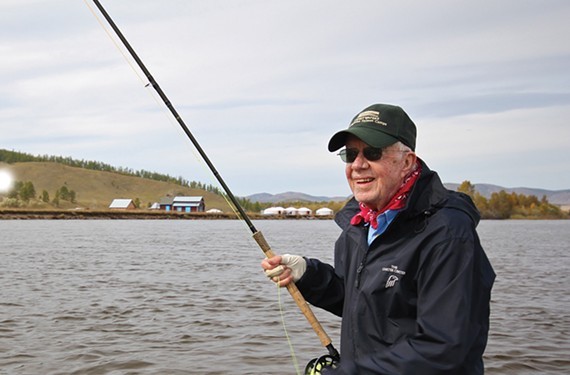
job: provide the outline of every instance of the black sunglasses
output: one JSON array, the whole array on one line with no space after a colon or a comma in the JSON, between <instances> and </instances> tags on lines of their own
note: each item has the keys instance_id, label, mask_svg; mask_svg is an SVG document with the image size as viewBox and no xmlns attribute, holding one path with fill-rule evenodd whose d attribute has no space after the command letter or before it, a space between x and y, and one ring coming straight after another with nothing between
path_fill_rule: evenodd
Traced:
<instances>
[{"instance_id":1,"label":"black sunglasses","mask_svg":"<svg viewBox=\"0 0 570 375\"><path fill-rule=\"evenodd\" d=\"M341 150L338 155L340 156L343 162L348 163L353 163L358 156L360 150L356 148L346 148ZM369 161L375 161L379 160L382 156L382 149L380 148L369 147L365 147L362 151L363 156Z\"/></svg>"}]
</instances>

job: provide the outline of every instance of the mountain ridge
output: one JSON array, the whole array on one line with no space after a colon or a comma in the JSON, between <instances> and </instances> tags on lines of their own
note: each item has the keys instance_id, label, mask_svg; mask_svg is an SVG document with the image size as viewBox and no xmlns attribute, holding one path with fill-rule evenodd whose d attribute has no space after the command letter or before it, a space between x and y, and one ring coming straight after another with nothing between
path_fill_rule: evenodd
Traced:
<instances>
[{"instance_id":1,"label":"mountain ridge","mask_svg":"<svg viewBox=\"0 0 570 375\"><path fill-rule=\"evenodd\" d=\"M304 201L311 202L321 202L340 201L344 201L348 199L348 196L345 197L341 196L330 197L324 196L315 196L308 194L300 192L295 192L290 191L282 193L275 194L265 193L258 193L250 195L243 197L253 202L265 203L288 202L300 202Z\"/></svg>"},{"instance_id":2,"label":"mountain ridge","mask_svg":"<svg viewBox=\"0 0 570 375\"><path fill-rule=\"evenodd\" d=\"M497 193L503 190L508 193L512 193L537 196L539 199L545 196L551 204L562 205L570 205L570 189L562 190L552 190L537 188L520 187L510 188L492 184L473 184L475 191L479 193L486 198L490 198L493 193ZM267 203L290 202L317 202L344 201L348 199L350 195L345 197L341 196L335 196L331 197L323 196L315 196L300 192L288 192L274 194L266 193L256 193L244 197L252 202ZM448 189L456 191L460 184L458 183L444 183L444 186Z\"/></svg>"}]
</instances>

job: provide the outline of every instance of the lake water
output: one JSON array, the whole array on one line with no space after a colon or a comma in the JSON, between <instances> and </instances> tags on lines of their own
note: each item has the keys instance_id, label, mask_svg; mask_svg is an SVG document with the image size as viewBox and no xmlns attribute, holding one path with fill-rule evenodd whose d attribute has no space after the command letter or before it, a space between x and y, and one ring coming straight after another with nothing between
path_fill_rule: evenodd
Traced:
<instances>
[{"instance_id":1,"label":"lake water","mask_svg":"<svg viewBox=\"0 0 570 375\"><path fill-rule=\"evenodd\" d=\"M259 264L263 256L244 224L238 220L216 221L71 220L67 221L31 220L27 221L0 221L0 374L296 374L295 362L302 369L311 358L327 353L285 289L280 291L263 276ZM479 227L481 239L497 273L497 280L493 291L490 341L485 356L486 374L570 374L570 274L570 221L483 221ZM254 222L277 253L296 253L332 261L332 249L339 230L332 220L270 221ZM315 308L315 313L338 349L340 319Z\"/></svg>"}]
</instances>

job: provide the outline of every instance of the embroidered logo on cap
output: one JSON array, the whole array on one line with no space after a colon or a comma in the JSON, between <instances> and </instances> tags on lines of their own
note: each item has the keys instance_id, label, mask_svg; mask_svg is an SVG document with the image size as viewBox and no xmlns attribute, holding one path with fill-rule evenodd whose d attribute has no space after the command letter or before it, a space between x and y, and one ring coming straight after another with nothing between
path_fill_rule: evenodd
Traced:
<instances>
[{"instance_id":1,"label":"embroidered logo on cap","mask_svg":"<svg viewBox=\"0 0 570 375\"><path fill-rule=\"evenodd\" d=\"M378 111L374 111L368 110L370 111L364 111L359 114L358 115L353 121L350 125L349 127L351 127L359 123L368 122L370 122L378 124L383 126L387 126L388 124L380 120L380 114Z\"/></svg>"}]
</instances>

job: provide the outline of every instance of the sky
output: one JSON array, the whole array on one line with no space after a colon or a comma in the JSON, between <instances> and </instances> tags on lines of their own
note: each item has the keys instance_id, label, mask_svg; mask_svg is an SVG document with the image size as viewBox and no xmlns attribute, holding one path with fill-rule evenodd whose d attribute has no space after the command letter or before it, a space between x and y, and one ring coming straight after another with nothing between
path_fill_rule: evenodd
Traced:
<instances>
[{"instance_id":1,"label":"sky","mask_svg":"<svg viewBox=\"0 0 570 375\"><path fill-rule=\"evenodd\" d=\"M295 191L320 196L346 196L350 193L340 158L326 149L332 134L345 128L356 113L375 102L402 106L418 127L417 154L446 182L490 183L506 187L528 187L555 190L570 189L570 158L567 151L570 139L570 2L566 0L399 1L201 0L100 0L164 92L235 196ZM215 178L141 72L116 39L91 0L1 0L0 9L0 148L38 155L54 155L97 161L119 167L158 172L218 186Z\"/></svg>"}]
</instances>

